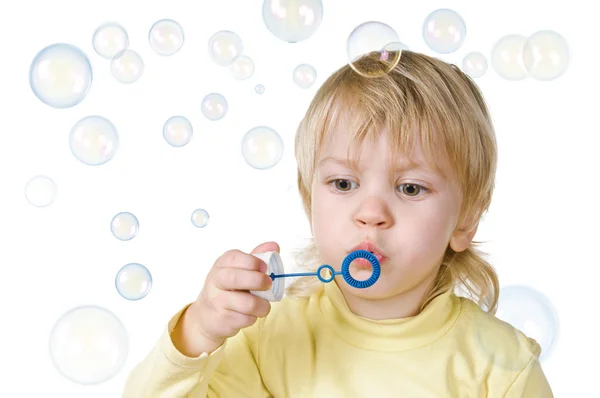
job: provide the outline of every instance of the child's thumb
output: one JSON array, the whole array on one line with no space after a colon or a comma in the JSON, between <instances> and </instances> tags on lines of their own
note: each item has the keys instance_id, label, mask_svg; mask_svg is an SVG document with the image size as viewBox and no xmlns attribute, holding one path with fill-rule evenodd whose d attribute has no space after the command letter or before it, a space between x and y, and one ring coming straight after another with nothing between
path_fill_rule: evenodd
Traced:
<instances>
[{"instance_id":1,"label":"child's thumb","mask_svg":"<svg viewBox=\"0 0 600 398\"><path fill-rule=\"evenodd\" d=\"M275 242L266 242L259 245L252 250L250 254L268 252L275 251L280 254L280 249L279 245Z\"/></svg>"}]
</instances>

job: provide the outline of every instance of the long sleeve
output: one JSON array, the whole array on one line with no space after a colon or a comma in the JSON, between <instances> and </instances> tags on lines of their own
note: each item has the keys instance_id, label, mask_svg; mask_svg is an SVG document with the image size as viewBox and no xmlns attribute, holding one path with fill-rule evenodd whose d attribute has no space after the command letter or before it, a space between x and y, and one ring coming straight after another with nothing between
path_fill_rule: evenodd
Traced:
<instances>
[{"instance_id":1,"label":"long sleeve","mask_svg":"<svg viewBox=\"0 0 600 398\"><path fill-rule=\"evenodd\" d=\"M241 331L236 335L226 340L224 344L209 355L205 353L196 358L186 357L175 348L170 335L180 317L187 307L187 305L175 315L168 324L164 333L145 359L134 368L129 375L123 391L122 398L179 398L183 397L194 398L240 397L244 396L261 397L270 397L271 395L265 388L255 359L256 357L260 320L252 326Z\"/></svg>"},{"instance_id":2,"label":"long sleeve","mask_svg":"<svg viewBox=\"0 0 600 398\"><path fill-rule=\"evenodd\" d=\"M524 369L518 376L510 388L505 398L554 398L550 385L542 369L541 365L537 356L534 356Z\"/></svg>"}]
</instances>

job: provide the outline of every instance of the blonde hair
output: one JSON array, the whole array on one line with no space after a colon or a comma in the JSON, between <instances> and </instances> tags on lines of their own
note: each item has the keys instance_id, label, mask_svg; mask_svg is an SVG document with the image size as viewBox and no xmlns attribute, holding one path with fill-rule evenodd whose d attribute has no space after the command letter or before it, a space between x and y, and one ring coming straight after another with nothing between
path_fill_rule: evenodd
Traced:
<instances>
[{"instance_id":1,"label":"blonde hair","mask_svg":"<svg viewBox=\"0 0 600 398\"><path fill-rule=\"evenodd\" d=\"M399 149L410 156L415 138L419 139L425 156L441 173L445 174L434 159L447 159L460 183L463 197L458 226L468 231L475 227L490 205L494 187L497 159L497 144L491 119L483 97L475 83L455 66L426 55L405 50L401 52L400 60L389 73L375 78L362 77L347 65L334 72L318 90L298 128L295 139L295 154L298 166L297 184L306 215L311 219L311 188L320 149L327 133L341 122L348 126L352 141L361 144L367 139L376 139L383 126L388 130L389 147ZM496 313L499 285L498 277L492 265L487 262L482 251L477 248L482 242L473 241L465 251L455 252L448 246L435 282L422 302L421 310L437 296L451 289L461 289L488 312ZM300 268L314 273L322 263L312 237L306 246L296 250L293 254ZM321 289L324 284L314 277L298 277L286 289L286 294L297 297L307 297ZM354 64L362 70L387 67L378 58L379 54L369 54Z\"/></svg>"}]
</instances>

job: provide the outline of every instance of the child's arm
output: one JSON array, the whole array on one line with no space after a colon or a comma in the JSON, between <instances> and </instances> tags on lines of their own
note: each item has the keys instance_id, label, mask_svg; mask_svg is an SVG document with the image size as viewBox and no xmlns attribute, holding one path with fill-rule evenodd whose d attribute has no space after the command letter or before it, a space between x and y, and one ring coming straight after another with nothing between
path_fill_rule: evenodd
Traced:
<instances>
[{"instance_id":1,"label":"child's arm","mask_svg":"<svg viewBox=\"0 0 600 398\"><path fill-rule=\"evenodd\" d=\"M505 397L508 398L554 398L551 388L547 379L543 372L541 365L537 356L534 356L517 377Z\"/></svg>"},{"instance_id":2,"label":"child's arm","mask_svg":"<svg viewBox=\"0 0 600 398\"><path fill-rule=\"evenodd\" d=\"M204 354L196 358L187 357L177 350L172 340L171 333L187 306L172 318L160 339L147 357L132 370L126 382L122 398L183 398L209 398L246 396L259 398L272 396L263 384L255 358L257 349L259 329L262 324L260 321L251 326L240 331L234 337L228 338L224 344L208 355Z\"/></svg>"}]
</instances>

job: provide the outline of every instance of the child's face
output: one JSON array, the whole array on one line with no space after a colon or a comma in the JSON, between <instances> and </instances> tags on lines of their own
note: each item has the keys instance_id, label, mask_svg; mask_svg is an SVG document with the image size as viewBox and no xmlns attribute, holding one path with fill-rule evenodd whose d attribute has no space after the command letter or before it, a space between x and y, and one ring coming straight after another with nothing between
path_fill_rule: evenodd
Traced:
<instances>
[{"instance_id":1,"label":"child's face","mask_svg":"<svg viewBox=\"0 0 600 398\"><path fill-rule=\"evenodd\" d=\"M377 283L366 289L352 288L344 282L341 276L335 276L342 291L365 298L390 298L413 290L423 290L434 280L448 245L457 251L465 250L475 233L454 233L458 221L461 202L460 188L454 179L449 167L444 167L445 173L450 175L449 180L432 171L418 168L394 172L387 147L387 134L384 130L377 143L365 142L360 158L359 171L354 171L347 165L336 162L330 158L345 160L350 143L347 135L334 132L324 144L319 157L312 189L312 230L314 239L323 261L339 270L343 259L358 245L365 241L373 242L386 258L381 261L381 275ZM351 275L358 280L368 279L372 272L370 267L359 267L353 263L350 268ZM413 152L413 160L426 164L418 142ZM400 156L398 162L407 162L406 157ZM406 163L394 165L402 167Z\"/></svg>"}]
</instances>

